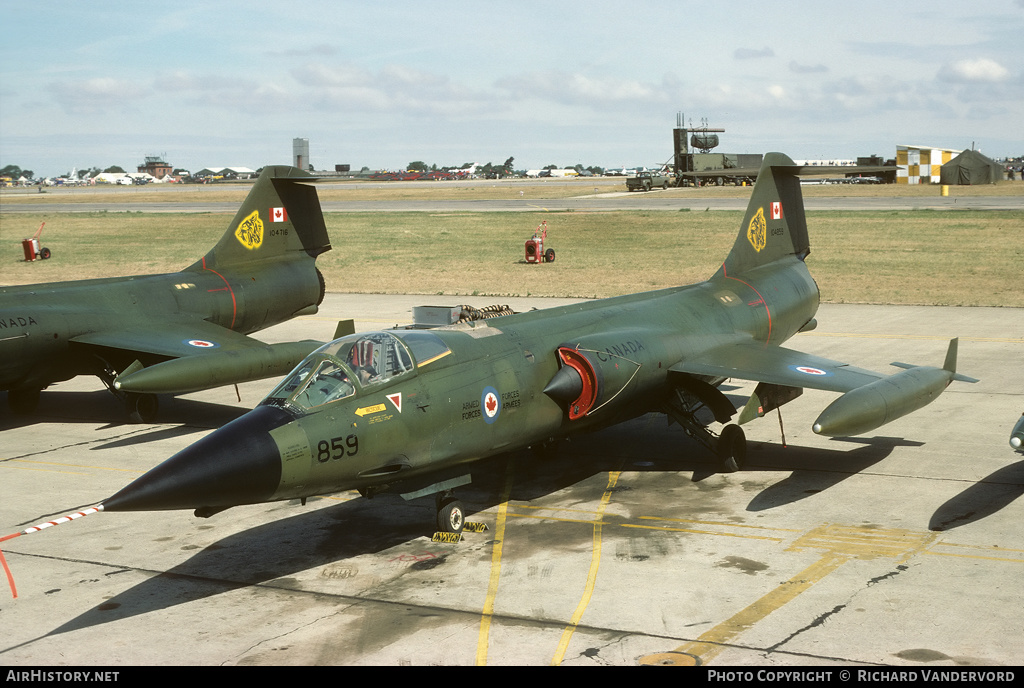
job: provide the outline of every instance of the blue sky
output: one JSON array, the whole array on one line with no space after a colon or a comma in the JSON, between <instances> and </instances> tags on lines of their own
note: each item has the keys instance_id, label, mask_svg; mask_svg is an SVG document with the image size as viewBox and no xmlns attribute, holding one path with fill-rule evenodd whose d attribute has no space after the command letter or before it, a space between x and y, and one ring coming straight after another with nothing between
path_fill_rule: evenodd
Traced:
<instances>
[{"instance_id":1,"label":"blue sky","mask_svg":"<svg viewBox=\"0 0 1024 688\"><path fill-rule=\"evenodd\" d=\"M1024 0L900 2L871 0L708 3L669 1L355 2L346 1L117 3L9 2L1 4L0 167L11 163L50 176L93 166L134 168L148 155L163 155L175 167L248 166L290 162L292 138L309 138L311 163L322 170L337 163L395 169L417 159L444 166L502 161L514 155L516 167L652 165L670 158L676 113L723 128L721 152L756 153L777 149L795 158L849 158L873 153L893 157L897 143L979 149L993 157L1024 154Z\"/></svg>"}]
</instances>

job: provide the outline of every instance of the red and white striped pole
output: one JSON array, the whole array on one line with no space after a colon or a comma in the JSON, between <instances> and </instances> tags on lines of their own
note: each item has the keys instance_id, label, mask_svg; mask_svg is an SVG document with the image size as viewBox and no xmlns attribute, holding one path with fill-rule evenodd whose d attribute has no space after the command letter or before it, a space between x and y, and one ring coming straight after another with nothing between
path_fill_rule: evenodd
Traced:
<instances>
[{"instance_id":1,"label":"red and white striped pole","mask_svg":"<svg viewBox=\"0 0 1024 688\"><path fill-rule=\"evenodd\" d=\"M50 527L62 524L103 510L103 505L100 504L59 518L30 527L22 531L9 535L0 538L0 543L23 535L35 533ZM16 588L12 574L1 550L0 553L0 561L6 574L12 594L13 598L17 598Z\"/></svg>"}]
</instances>

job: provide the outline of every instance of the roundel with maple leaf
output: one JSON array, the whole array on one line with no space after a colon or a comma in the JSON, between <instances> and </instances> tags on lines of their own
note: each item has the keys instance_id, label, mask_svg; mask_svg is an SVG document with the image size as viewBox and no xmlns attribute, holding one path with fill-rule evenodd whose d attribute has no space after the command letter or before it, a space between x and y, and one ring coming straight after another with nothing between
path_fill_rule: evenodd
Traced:
<instances>
[{"instance_id":1,"label":"roundel with maple leaf","mask_svg":"<svg viewBox=\"0 0 1024 688\"><path fill-rule=\"evenodd\" d=\"M500 414L501 404L500 396L495 388L488 386L483 391L481 398L481 407L482 415L486 423L490 424L494 422Z\"/></svg>"}]
</instances>

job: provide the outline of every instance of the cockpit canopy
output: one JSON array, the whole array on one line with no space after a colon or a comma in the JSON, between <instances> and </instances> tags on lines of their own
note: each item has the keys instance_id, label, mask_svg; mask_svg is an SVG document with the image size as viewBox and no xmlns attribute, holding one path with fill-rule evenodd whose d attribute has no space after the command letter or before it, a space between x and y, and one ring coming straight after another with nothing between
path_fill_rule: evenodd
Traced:
<instances>
[{"instance_id":1,"label":"cockpit canopy","mask_svg":"<svg viewBox=\"0 0 1024 688\"><path fill-rule=\"evenodd\" d=\"M307 411L317 407L371 391L413 374L415 369L452 353L440 338L430 332L407 331L358 333L335 340L319 348L306 358L262 401L261 405L289 406Z\"/></svg>"}]
</instances>

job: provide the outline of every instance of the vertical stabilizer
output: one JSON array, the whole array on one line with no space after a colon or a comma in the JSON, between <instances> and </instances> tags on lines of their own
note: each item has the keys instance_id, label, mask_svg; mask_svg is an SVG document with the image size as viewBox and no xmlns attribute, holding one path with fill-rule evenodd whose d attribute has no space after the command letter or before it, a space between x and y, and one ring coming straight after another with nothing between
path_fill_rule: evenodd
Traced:
<instances>
[{"instance_id":1,"label":"vertical stabilizer","mask_svg":"<svg viewBox=\"0 0 1024 688\"><path fill-rule=\"evenodd\" d=\"M797 174L803 169L782 153L767 153L764 158L737 238L719 273L734 276L788 256L796 256L802 260L810 250L801 191Z\"/></svg>"},{"instance_id":2,"label":"vertical stabilizer","mask_svg":"<svg viewBox=\"0 0 1024 688\"><path fill-rule=\"evenodd\" d=\"M286 166L267 166L263 170L220 241L203 259L188 269L193 270L211 269L218 270L249 262L269 261L304 251L311 259L331 248L316 190L313 186L303 182L315 181L315 177L297 168Z\"/></svg>"}]
</instances>

